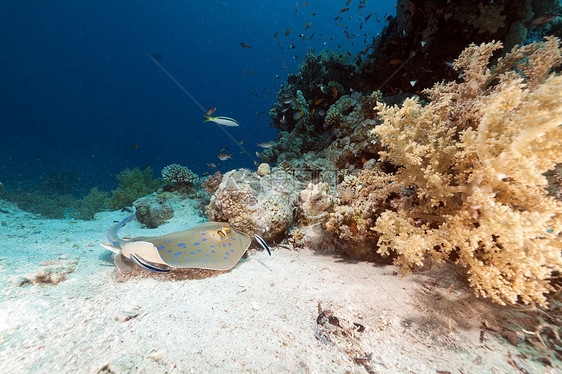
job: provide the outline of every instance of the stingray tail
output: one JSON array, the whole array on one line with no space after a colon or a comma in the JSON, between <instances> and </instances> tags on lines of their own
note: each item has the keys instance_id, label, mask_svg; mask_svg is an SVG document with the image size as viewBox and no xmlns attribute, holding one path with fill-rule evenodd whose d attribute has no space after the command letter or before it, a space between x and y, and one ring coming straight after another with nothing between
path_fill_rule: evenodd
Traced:
<instances>
[{"instance_id":1,"label":"stingray tail","mask_svg":"<svg viewBox=\"0 0 562 374\"><path fill-rule=\"evenodd\" d=\"M112 247L119 248L123 245L129 242L128 240L122 239L118 236L118 231L129 222L135 218L136 214L136 209L133 205L133 210L132 214L128 216L118 223L111 226L106 233L106 240L108 244ZM107 248L106 246L103 247Z\"/></svg>"}]
</instances>

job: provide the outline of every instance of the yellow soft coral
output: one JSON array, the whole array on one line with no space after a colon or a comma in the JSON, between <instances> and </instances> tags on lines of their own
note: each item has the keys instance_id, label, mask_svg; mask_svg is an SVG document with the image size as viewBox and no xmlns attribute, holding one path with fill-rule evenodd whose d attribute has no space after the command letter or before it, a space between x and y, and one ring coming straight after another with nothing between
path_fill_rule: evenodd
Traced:
<instances>
[{"instance_id":1,"label":"yellow soft coral","mask_svg":"<svg viewBox=\"0 0 562 374\"><path fill-rule=\"evenodd\" d=\"M380 234L379 253L394 251L398 256L397 261L406 271L429 255L442 261L454 253L458 262L467 268L470 283L479 295L503 304L517 302L546 304L545 294L552 290L549 280L553 271L562 271L561 242L562 220L562 204L547 194L544 173L562 161L562 76L548 73L552 67L561 64L559 39L547 38L545 42L514 49L492 69L486 67L493 52L501 47L500 42L469 46L455 62L455 67L464 72L462 81L436 85L426 92L432 101L423 107L417 99L407 99L400 108L379 104L377 108L384 123L373 130L385 147L383 159L400 167L396 174L396 182L415 191L416 204L403 204L395 211L384 211L373 229Z\"/></svg>"}]
</instances>

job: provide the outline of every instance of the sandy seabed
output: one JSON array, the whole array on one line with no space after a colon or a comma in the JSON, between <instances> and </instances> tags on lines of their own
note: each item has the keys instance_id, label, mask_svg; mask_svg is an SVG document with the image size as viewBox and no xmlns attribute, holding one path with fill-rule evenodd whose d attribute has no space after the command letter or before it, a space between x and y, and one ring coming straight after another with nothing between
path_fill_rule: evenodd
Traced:
<instances>
[{"instance_id":1,"label":"sandy seabed","mask_svg":"<svg viewBox=\"0 0 562 374\"><path fill-rule=\"evenodd\" d=\"M112 262L113 255L100 246L107 228L126 214L118 212L103 212L91 221L45 220L19 210L10 203L0 202L0 373L224 373L228 372L279 373L554 373L561 369L557 361L548 366L522 353L521 342L517 347L505 339L505 331L527 317L525 311L500 306L476 297L467 286L462 270L450 264L435 265L429 270L402 278L395 266L353 261L328 249L322 253L272 245L272 256L258 249L251 249L235 268L227 272L178 271L162 275L136 269L130 276L120 276ZM133 236L153 236L184 229L203 221L188 200L176 212L177 218L155 230L143 229L138 222L129 223L123 232Z\"/></svg>"}]
</instances>

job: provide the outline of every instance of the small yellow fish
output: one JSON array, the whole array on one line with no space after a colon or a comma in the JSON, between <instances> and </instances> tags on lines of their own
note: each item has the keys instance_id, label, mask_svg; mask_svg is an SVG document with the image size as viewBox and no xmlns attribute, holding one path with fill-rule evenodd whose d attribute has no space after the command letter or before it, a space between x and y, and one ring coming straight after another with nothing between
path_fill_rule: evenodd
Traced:
<instances>
[{"instance_id":1,"label":"small yellow fish","mask_svg":"<svg viewBox=\"0 0 562 374\"><path fill-rule=\"evenodd\" d=\"M305 31L306 30L311 26L311 22L308 22L305 27Z\"/></svg>"}]
</instances>

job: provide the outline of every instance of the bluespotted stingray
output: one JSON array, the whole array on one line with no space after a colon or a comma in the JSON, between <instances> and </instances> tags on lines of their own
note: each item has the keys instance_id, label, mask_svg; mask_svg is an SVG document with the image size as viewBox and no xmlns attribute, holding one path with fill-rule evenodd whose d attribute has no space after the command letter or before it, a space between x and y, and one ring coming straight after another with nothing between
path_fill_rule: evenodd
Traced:
<instances>
[{"instance_id":1,"label":"bluespotted stingray","mask_svg":"<svg viewBox=\"0 0 562 374\"><path fill-rule=\"evenodd\" d=\"M235 266L251 244L251 236L231 227L228 223L212 222L203 223L184 231L175 232L155 237L137 237L130 239L123 239L118 236L118 231L129 222L135 218L136 209L132 214L109 228L106 234L107 244L102 244L103 247L117 254L114 262L120 272L126 274L131 272L134 264L142 268L155 272L167 272L175 268L194 268L216 270L229 270ZM260 245L271 254L269 247L259 235L253 234ZM158 266L165 264L165 268Z\"/></svg>"}]
</instances>

